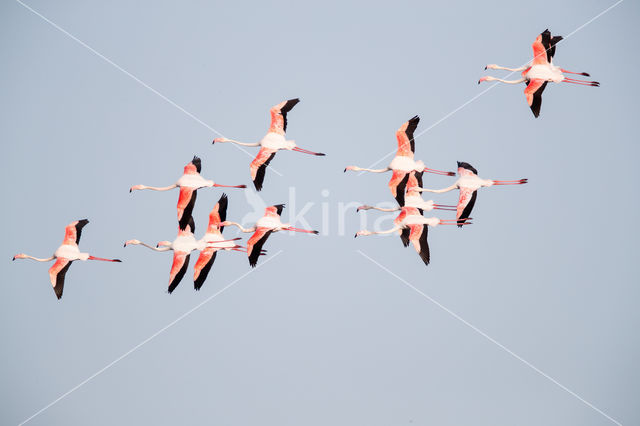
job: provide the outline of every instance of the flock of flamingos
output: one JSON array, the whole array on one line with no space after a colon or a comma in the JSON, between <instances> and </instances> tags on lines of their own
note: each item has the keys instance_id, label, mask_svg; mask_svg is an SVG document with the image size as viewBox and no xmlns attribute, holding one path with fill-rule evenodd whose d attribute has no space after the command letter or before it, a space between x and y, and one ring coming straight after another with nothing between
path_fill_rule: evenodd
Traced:
<instances>
[{"instance_id":1,"label":"flock of flamingos","mask_svg":"<svg viewBox=\"0 0 640 426\"><path fill-rule=\"evenodd\" d=\"M350 165L343 170L364 171L376 173L392 172L389 187L398 204L397 208L386 209L364 205L356 210L400 211L391 229L376 232L365 230L358 231L355 236L398 233L405 247L412 244L425 264L430 262L430 254L427 240L428 228L440 225L456 225L460 227L470 224L472 210L476 202L478 189L498 185L517 185L527 183L527 179L509 180L480 179L476 169L467 162L458 162L458 179L449 187L437 190L422 188L422 176L424 172L450 176L456 173L427 168L423 162L414 160L415 149L414 134L420 119L415 116L402 125L396 133L398 145L396 155L387 168L369 169ZM283 223L280 218L284 204L269 206L254 226L247 228L226 218L228 199L224 193L210 213L207 231L201 239L194 238L195 226L192 215L198 189L213 187L246 188L245 185L222 185L201 177L201 160L195 156L184 168L183 174L174 185L163 187L139 185L131 187L130 191L147 189L164 192L179 187L179 197L177 205L178 235L174 241L161 241L155 247L134 239L126 241L124 245L142 245L156 251L173 251L173 262L170 272L168 292L172 293L187 272L191 252L200 251L194 270L194 289L199 290L205 281L219 251L239 251L247 254L250 266L255 267L261 255L265 255L264 244L273 232L288 231L318 234L318 231L295 228L288 223ZM489 64L484 68L521 72L521 79L507 80L486 76L477 81L497 81L510 84L526 83L525 98L535 117L539 116L543 92L548 82L560 82L599 87L599 82L569 78L565 74L588 76L590 74L573 72L555 66L552 61L557 43L563 38L544 30L532 44L534 57L527 66L513 69ZM270 108L271 124L267 134L257 143L245 143L225 138L214 139L213 143L233 143L246 146L259 146L260 150L250 165L251 178L257 191L262 189L266 170L278 150L286 150L319 156L326 155L297 147L294 141L286 139L287 115L300 99L290 99ZM93 260L120 262L120 259L107 259L80 252L78 246L83 228L89 221L85 219L72 222L66 228L63 242L50 258L38 258L21 253L12 259L31 259L41 262L55 261L49 272L51 283L58 299L62 298L65 276L72 262L78 260ZM459 189L459 201L455 207L422 200L421 192L442 193ZM242 238L225 239L222 234L225 226L237 226L242 232L253 233L244 247L236 243ZM434 210L456 211L456 219L425 218L422 212Z\"/></svg>"}]
</instances>

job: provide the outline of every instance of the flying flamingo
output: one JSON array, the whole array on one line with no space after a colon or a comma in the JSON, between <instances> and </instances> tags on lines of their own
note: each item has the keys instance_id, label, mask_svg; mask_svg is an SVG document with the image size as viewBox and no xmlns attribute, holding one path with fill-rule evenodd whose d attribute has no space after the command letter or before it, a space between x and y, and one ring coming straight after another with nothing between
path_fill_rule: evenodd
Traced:
<instances>
[{"instance_id":1,"label":"flying flamingo","mask_svg":"<svg viewBox=\"0 0 640 426\"><path fill-rule=\"evenodd\" d=\"M285 134L287 127L287 114L300 100L296 98L279 103L270 109L271 119L271 124L267 134L262 138L260 142L252 143L245 143L222 137L214 139L213 143L219 142L220 143L229 142L244 146L261 146L256 158L251 162L250 167L251 177L257 191L261 191L263 183L266 169L278 150L292 150L298 152L319 156L324 156L325 154L311 151L297 147L295 141L285 139Z\"/></svg>"},{"instance_id":2,"label":"flying flamingo","mask_svg":"<svg viewBox=\"0 0 640 426\"><path fill-rule=\"evenodd\" d=\"M253 232L253 234L247 242L247 252L250 265L254 268L257 264L258 258L264 244L272 232L285 231L291 231L318 234L319 232L315 230L308 230L292 227L287 223L282 223L280 217L282 211L285 206L284 204L278 204L266 208L264 216L258 220L254 227L248 228L244 228L236 222L226 221L221 222L221 226L237 226L241 231L246 233Z\"/></svg>"},{"instance_id":3,"label":"flying flamingo","mask_svg":"<svg viewBox=\"0 0 640 426\"><path fill-rule=\"evenodd\" d=\"M382 169L375 169L363 168L356 166L347 166L344 171L350 170L355 171L366 171L376 173L383 173L389 171L393 172L388 185L394 198L395 198L401 206L408 177L411 172L425 172L443 175L454 176L456 173L442 171L426 167L422 161L414 161L415 148L414 133L418 125L420 118L416 115L405 123L397 130L396 135L398 146L396 155L388 166ZM422 187L421 174L418 181Z\"/></svg>"},{"instance_id":4,"label":"flying flamingo","mask_svg":"<svg viewBox=\"0 0 640 426\"><path fill-rule=\"evenodd\" d=\"M477 198L477 190L482 187L488 187L496 185L515 185L527 183L527 179L511 180L506 181L500 180L485 180L477 176L477 170L469 164L465 162L458 162L458 173L460 177L454 184L446 188L438 190L419 188L416 190L437 193L444 193L458 188L460 192L457 208L457 214L458 226L461 227L466 221L471 213Z\"/></svg>"},{"instance_id":5,"label":"flying flamingo","mask_svg":"<svg viewBox=\"0 0 640 426\"><path fill-rule=\"evenodd\" d=\"M368 205L364 205L357 208L357 211L373 209L386 212L391 212L400 210L404 207L414 207L418 209L421 215L425 211L430 211L436 209L440 210L455 211L455 206L436 204L432 200L424 201L422 197L421 192L417 190L420 186L418 177L415 175L420 175L422 172L412 172L409 176L406 186L406 193L400 206L392 208L382 208Z\"/></svg>"},{"instance_id":6,"label":"flying flamingo","mask_svg":"<svg viewBox=\"0 0 640 426\"><path fill-rule=\"evenodd\" d=\"M403 244L406 247L411 243L425 264L428 265L430 261L430 253L427 239L429 226L434 227L440 225L453 225L457 223L452 219L441 219L434 217L428 218L424 218L417 208L411 207L402 207L400 214L394 220L394 227L390 229L382 231L374 231L362 230L357 232L354 237L378 234L389 234L395 232L399 233ZM471 224L469 222L464 224Z\"/></svg>"},{"instance_id":7,"label":"flying flamingo","mask_svg":"<svg viewBox=\"0 0 640 426\"><path fill-rule=\"evenodd\" d=\"M557 83L562 82L590 86L599 86L599 82L580 80L565 76L564 74L574 74L588 77L590 75L585 72L573 72L556 66L552 63L552 59L555 54L556 44L562 40L561 36L552 37L548 29L538 35L532 46L534 55L533 60L525 66L518 68L509 68L491 64L487 65L484 69L497 69L515 72L521 71L522 78L515 80L505 80L488 76L483 77L477 82L479 84L484 81L497 81L509 84L518 84L524 82L528 83L525 92L526 100L532 111L535 117L539 117L542 99L542 94L548 82L553 82Z\"/></svg>"},{"instance_id":8,"label":"flying flamingo","mask_svg":"<svg viewBox=\"0 0 640 426\"><path fill-rule=\"evenodd\" d=\"M192 161L185 166L183 174L176 183L165 187L154 187L142 185L137 185L130 188L130 191L148 189L158 191L165 191L180 187L180 192L177 207L177 213L180 229L184 230L188 223L193 211L197 195L197 190L201 188L212 187L246 188L246 185L233 185L233 186L217 184L212 180L206 180L200 175L201 167L201 159L196 156L194 156Z\"/></svg>"},{"instance_id":9,"label":"flying flamingo","mask_svg":"<svg viewBox=\"0 0 640 426\"><path fill-rule=\"evenodd\" d=\"M168 289L169 294L173 292L184 276L188 267L191 252L195 250L203 251L209 248L228 248L232 250L240 250L241 247L234 244L230 247L227 243L241 239L237 238L229 240L220 240L213 242L208 242L204 240L196 240L193 233L195 226L192 218L190 218L185 229L179 229L177 237L173 242L167 241L161 241L154 247L138 240L127 240L124 244L125 247L129 245L141 245L158 252L174 251L173 261L170 273L170 279Z\"/></svg>"},{"instance_id":10,"label":"flying flamingo","mask_svg":"<svg viewBox=\"0 0 640 426\"><path fill-rule=\"evenodd\" d=\"M224 250L228 251L233 250L241 251L240 248L227 239L226 243L222 234L224 227L219 224L226 219L226 213L228 205L228 197L223 193L217 204L213 208L209 215L209 223L205 236L199 241L207 244L212 243L217 243L214 247L208 246L200 250L200 254L194 267L194 286L195 290L200 290L210 271L215 259L218 250Z\"/></svg>"},{"instance_id":11,"label":"flying flamingo","mask_svg":"<svg viewBox=\"0 0 640 426\"><path fill-rule=\"evenodd\" d=\"M65 276L72 262L76 260L96 260L114 262L122 262L118 259L106 259L93 256L88 253L80 253L78 245L81 237L81 233L84 226L90 222L86 219L74 221L65 228L65 236L62 245L58 247L52 256L48 258L38 258L21 253L14 256L12 260L21 259L32 259L41 262L47 262L56 259L56 261L49 270L50 280L57 298L61 299L63 291Z\"/></svg>"}]
</instances>

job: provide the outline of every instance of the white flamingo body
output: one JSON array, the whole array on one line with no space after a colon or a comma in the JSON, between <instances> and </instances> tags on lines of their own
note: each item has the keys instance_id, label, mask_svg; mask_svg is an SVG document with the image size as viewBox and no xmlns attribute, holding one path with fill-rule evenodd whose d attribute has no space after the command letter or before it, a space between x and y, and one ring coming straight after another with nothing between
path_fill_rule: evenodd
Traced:
<instances>
[{"instance_id":1,"label":"white flamingo body","mask_svg":"<svg viewBox=\"0 0 640 426\"><path fill-rule=\"evenodd\" d=\"M483 179L474 174L472 175L464 175L459 178L455 183L456 188L467 188L471 190L476 190L482 187L489 187L493 185L493 181L491 180Z\"/></svg>"},{"instance_id":2,"label":"white flamingo body","mask_svg":"<svg viewBox=\"0 0 640 426\"><path fill-rule=\"evenodd\" d=\"M180 177L176 183L176 186L180 187L184 187L188 188L197 189L214 186L214 181L205 179L199 174L185 174Z\"/></svg>"},{"instance_id":3,"label":"white flamingo body","mask_svg":"<svg viewBox=\"0 0 640 426\"><path fill-rule=\"evenodd\" d=\"M431 227L435 227L441 223L441 219L434 217L427 218L420 215L412 214L407 216L400 222L400 226L403 228L408 226L420 224L425 225L425 224Z\"/></svg>"},{"instance_id":4,"label":"white flamingo body","mask_svg":"<svg viewBox=\"0 0 640 426\"><path fill-rule=\"evenodd\" d=\"M421 160L416 161L412 158L407 156L397 155L391 162L387 168L393 170L398 170L406 173L414 171L422 172L425 168L425 164Z\"/></svg>"},{"instance_id":5,"label":"white flamingo body","mask_svg":"<svg viewBox=\"0 0 640 426\"><path fill-rule=\"evenodd\" d=\"M275 217L271 216L263 216L256 222L256 227L268 228L275 232L279 231L283 228L289 227L289 224L283 224L281 221L279 216Z\"/></svg>"},{"instance_id":6,"label":"white flamingo body","mask_svg":"<svg viewBox=\"0 0 640 426\"><path fill-rule=\"evenodd\" d=\"M296 147L295 141L291 140L286 140L285 136L279 133L270 131L263 137L259 143L262 148L270 149L275 151L284 149L287 150L291 150Z\"/></svg>"},{"instance_id":7,"label":"white flamingo body","mask_svg":"<svg viewBox=\"0 0 640 426\"><path fill-rule=\"evenodd\" d=\"M202 239L197 242L198 246L203 248L198 248L198 251L208 247L213 243L216 245L213 248L221 250L230 250L238 247L233 241L225 240L222 234L218 231L219 232L206 233Z\"/></svg>"},{"instance_id":8,"label":"white flamingo body","mask_svg":"<svg viewBox=\"0 0 640 426\"><path fill-rule=\"evenodd\" d=\"M67 259L71 261L77 260L81 260L86 261L89 257L89 253L84 253L80 252L77 245L68 244L64 244L59 246L54 253L55 258L63 258Z\"/></svg>"},{"instance_id":9,"label":"white flamingo body","mask_svg":"<svg viewBox=\"0 0 640 426\"><path fill-rule=\"evenodd\" d=\"M419 193L412 193L405 196L405 206L418 208L426 211L430 211L434 209L434 201L432 200L424 201L422 197Z\"/></svg>"},{"instance_id":10,"label":"white flamingo body","mask_svg":"<svg viewBox=\"0 0 640 426\"><path fill-rule=\"evenodd\" d=\"M524 75L524 79L529 80L538 79L557 83L562 82L565 78L560 68L555 66L551 63L546 64L539 64L533 65Z\"/></svg>"}]
</instances>

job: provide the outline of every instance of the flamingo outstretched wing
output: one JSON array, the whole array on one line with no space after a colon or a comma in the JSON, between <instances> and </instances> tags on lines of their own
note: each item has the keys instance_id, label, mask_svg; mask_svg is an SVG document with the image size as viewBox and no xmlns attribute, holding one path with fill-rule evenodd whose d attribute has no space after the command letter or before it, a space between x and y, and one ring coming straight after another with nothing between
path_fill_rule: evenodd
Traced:
<instances>
[{"instance_id":1,"label":"flamingo outstretched wing","mask_svg":"<svg viewBox=\"0 0 640 426\"><path fill-rule=\"evenodd\" d=\"M55 293L57 297L57 299L61 299L63 292L65 276L72 262L65 258L59 257L49 270L50 279Z\"/></svg>"},{"instance_id":2,"label":"flamingo outstretched wing","mask_svg":"<svg viewBox=\"0 0 640 426\"><path fill-rule=\"evenodd\" d=\"M397 170L393 170L392 176L388 184L392 194L401 207L404 206L404 193L406 188L406 184L409 176L409 174L403 171Z\"/></svg>"},{"instance_id":3,"label":"flamingo outstretched wing","mask_svg":"<svg viewBox=\"0 0 640 426\"><path fill-rule=\"evenodd\" d=\"M400 236L403 246L406 247L409 245L410 241L410 236L411 230L409 227L402 228L400 235Z\"/></svg>"},{"instance_id":4,"label":"flamingo outstretched wing","mask_svg":"<svg viewBox=\"0 0 640 426\"><path fill-rule=\"evenodd\" d=\"M255 187L257 191L261 191L265 175L266 169L271 161L274 157L277 151L267 148L261 148L256 157L250 164L251 177Z\"/></svg>"},{"instance_id":5,"label":"flamingo outstretched wing","mask_svg":"<svg viewBox=\"0 0 640 426\"><path fill-rule=\"evenodd\" d=\"M409 227L411 231L410 234L409 239L418 253L420 257L427 266L430 261L430 252L427 238L428 238L428 224L416 224L414 225L410 225Z\"/></svg>"},{"instance_id":6,"label":"flamingo outstretched wing","mask_svg":"<svg viewBox=\"0 0 640 426\"><path fill-rule=\"evenodd\" d=\"M262 227L258 227L247 243L247 251L249 262L251 267L255 267L262 250L264 244L273 231L269 228Z\"/></svg>"},{"instance_id":7,"label":"flamingo outstretched wing","mask_svg":"<svg viewBox=\"0 0 640 426\"><path fill-rule=\"evenodd\" d=\"M75 221L65 227L65 236L63 241L63 245L77 245L79 244L83 227L87 225L89 222L86 218L81 220Z\"/></svg>"},{"instance_id":8,"label":"flamingo outstretched wing","mask_svg":"<svg viewBox=\"0 0 640 426\"><path fill-rule=\"evenodd\" d=\"M459 199L457 207L457 219L458 227L462 227L465 222L469 218L476 201L477 195L477 190L473 190L468 188L460 188L459 193L460 191Z\"/></svg>"},{"instance_id":9,"label":"flamingo outstretched wing","mask_svg":"<svg viewBox=\"0 0 640 426\"><path fill-rule=\"evenodd\" d=\"M214 262L216 257L217 252L217 248L205 248L200 254L194 267L194 288L196 291L200 290L209 273Z\"/></svg>"},{"instance_id":10,"label":"flamingo outstretched wing","mask_svg":"<svg viewBox=\"0 0 640 426\"><path fill-rule=\"evenodd\" d=\"M543 43L543 34L539 34L536 39L532 45L533 53L534 56L532 61L532 65L548 65L547 55L547 51Z\"/></svg>"},{"instance_id":11,"label":"flamingo outstretched wing","mask_svg":"<svg viewBox=\"0 0 640 426\"><path fill-rule=\"evenodd\" d=\"M279 133L284 135L286 131L287 127L287 114L300 100L297 98L282 102L271 109L271 122L269 131Z\"/></svg>"},{"instance_id":12,"label":"flamingo outstretched wing","mask_svg":"<svg viewBox=\"0 0 640 426\"><path fill-rule=\"evenodd\" d=\"M547 61L551 62L553 57L555 53L556 44L564 38L561 36L556 36L552 37L550 32L547 28L545 31L541 33L541 42L546 51Z\"/></svg>"},{"instance_id":13,"label":"flamingo outstretched wing","mask_svg":"<svg viewBox=\"0 0 640 426\"><path fill-rule=\"evenodd\" d=\"M190 255L190 253L179 251L174 251L173 261L170 273L170 280L168 288L168 292L171 294L173 292L184 276L188 267Z\"/></svg>"},{"instance_id":14,"label":"flamingo outstretched wing","mask_svg":"<svg viewBox=\"0 0 640 426\"><path fill-rule=\"evenodd\" d=\"M225 226L220 226L220 223L226 220L226 215L228 204L228 197L224 192L210 213L209 218L209 222L207 232L213 232L217 230L222 232Z\"/></svg>"},{"instance_id":15,"label":"flamingo outstretched wing","mask_svg":"<svg viewBox=\"0 0 640 426\"><path fill-rule=\"evenodd\" d=\"M185 187L180 187L180 191L179 198L177 205L177 213L179 224L180 229L184 230L188 224L189 220L192 216L194 206L196 201L197 195L197 190L193 188Z\"/></svg>"},{"instance_id":16,"label":"flamingo outstretched wing","mask_svg":"<svg viewBox=\"0 0 640 426\"><path fill-rule=\"evenodd\" d=\"M413 158L415 151L414 133L418 125L420 118L416 115L401 126L396 133L397 142L398 142L397 156L405 156Z\"/></svg>"},{"instance_id":17,"label":"flamingo outstretched wing","mask_svg":"<svg viewBox=\"0 0 640 426\"><path fill-rule=\"evenodd\" d=\"M535 117L539 117L541 105L542 99L542 94L548 82L540 79L532 79L527 86L524 91L528 105L529 105Z\"/></svg>"}]
</instances>

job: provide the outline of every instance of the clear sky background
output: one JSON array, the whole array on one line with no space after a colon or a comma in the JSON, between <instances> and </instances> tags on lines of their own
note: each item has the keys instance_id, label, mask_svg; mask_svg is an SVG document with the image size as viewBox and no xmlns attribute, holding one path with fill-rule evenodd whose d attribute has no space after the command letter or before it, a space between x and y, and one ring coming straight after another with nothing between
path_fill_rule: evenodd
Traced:
<instances>
[{"instance_id":1,"label":"clear sky background","mask_svg":"<svg viewBox=\"0 0 640 426\"><path fill-rule=\"evenodd\" d=\"M305 221L324 232L319 236L275 234L268 242L264 265L30 421L29 425L190 424L245 425L609 425L615 423L404 284L409 283L620 423L640 424L639 328L637 138L640 4L627 0L560 43L555 62L568 69L590 72L601 88L551 84L545 91L540 119L534 119L523 98L524 85L494 87L417 139L416 155L432 168L454 170L458 161L469 161L485 179L529 179L528 186L482 189L469 228L440 227L430 231L432 262L428 268L395 237L352 238L362 220L353 208L345 214L344 235L339 232L338 204L390 202L388 175L342 173L346 164L368 166L395 148L395 129L415 114L421 115L419 133L491 86L475 85L487 62L516 67L531 59L531 43L544 28L565 37L615 2L611 1L467 2L126 2L30 0L27 4L207 124L203 125L16 2L4 1L0 7L0 123L4 237L0 253L3 293L0 303L0 424L18 424L250 270L245 255L222 252L201 292L192 291L192 268L172 296L166 293L171 255L122 245L130 237L153 243L176 237L176 192L127 192L131 184L170 185L195 153L203 159L203 175L224 184L250 184L248 155L228 144L210 145L217 131L236 140L255 141L263 136L269 124L268 107L295 96L302 100L289 115L288 136L304 148L328 153L324 158L279 152L265 178L264 203L292 203L288 193L294 188L296 209L313 202ZM10 260L19 251L46 258L61 242L66 224L85 217L90 219L79 248L99 256L122 258L124 263L75 262L68 272L63 300L57 302L48 279L48 264ZM253 191L229 190L229 220L240 220L253 211ZM223 191L200 190L194 214L199 237L206 227L207 215ZM454 178L425 175L426 187L448 187ZM457 191L436 197L439 203L456 204ZM368 227L381 213L367 212Z\"/></svg>"}]
</instances>

